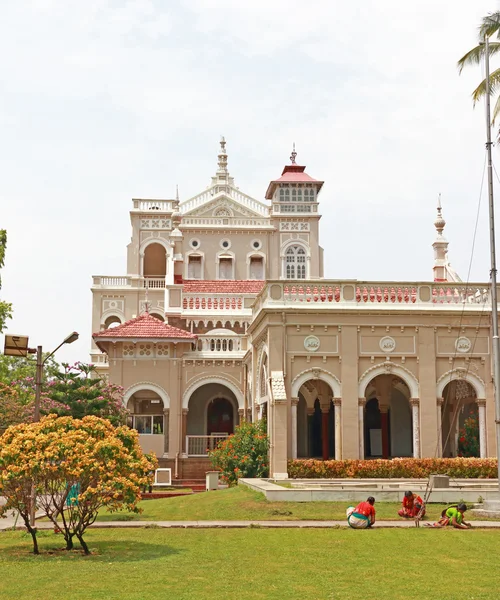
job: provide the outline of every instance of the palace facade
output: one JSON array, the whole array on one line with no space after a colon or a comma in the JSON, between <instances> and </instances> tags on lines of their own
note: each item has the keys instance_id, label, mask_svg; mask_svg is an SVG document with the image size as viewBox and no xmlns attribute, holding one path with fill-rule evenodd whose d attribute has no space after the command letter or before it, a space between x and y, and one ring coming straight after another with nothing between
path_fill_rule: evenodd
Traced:
<instances>
[{"instance_id":1,"label":"palace facade","mask_svg":"<svg viewBox=\"0 0 500 600\"><path fill-rule=\"evenodd\" d=\"M132 238L128 246L126 276L93 276L93 340L92 361L111 381L124 387L124 399L144 449L156 452L162 466L170 466L177 478L200 477L208 467L207 450L232 432L241 419L267 419L272 476L286 476L288 459L297 457L342 458L457 456L462 448L460 430L470 416L478 425L480 457L496 456L494 401L491 369L490 296L487 284L463 284L449 265L441 205L438 209L432 280L423 282L324 280L323 251L319 243L320 201L323 182L308 175L293 151L290 162L268 186L263 202L241 192L228 172L226 144L222 138L216 172L208 188L190 199L133 199L131 212Z\"/></svg>"}]
</instances>

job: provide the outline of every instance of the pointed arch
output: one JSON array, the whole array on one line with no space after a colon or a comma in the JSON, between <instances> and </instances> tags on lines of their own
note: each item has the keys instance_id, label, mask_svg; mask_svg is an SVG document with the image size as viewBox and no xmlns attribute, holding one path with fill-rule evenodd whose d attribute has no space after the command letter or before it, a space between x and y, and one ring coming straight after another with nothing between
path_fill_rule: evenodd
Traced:
<instances>
[{"instance_id":1,"label":"pointed arch","mask_svg":"<svg viewBox=\"0 0 500 600\"><path fill-rule=\"evenodd\" d=\"M485 399L486 395L485 382L480 378L466 369L461 368L457 368L448 371L441 376L437 381L436 394L437 398L442 398L446 385L455 380L463 380L469 383L475 391L478 399Z\"/></svg>"},{"instance_id":2,"label":"pointed arch","mask_svg":"<svg viewBox=\"0 0 500 600\"><path fill-rule=\"evenodd\" d=\"M395 375L404 381L410 391L410 398L419 398L419 382L413 373L407 369L390 361L385 361L385 362L371 367L365 371L359 379L358 392L358 398L364 398L368 384L376 377L380 375Z\"/></svg>"},{"instance_id":3,"label":"pointed arch","mask_svg":"<svg viewBox=\"0 0 500 600\"><path fill-rule=\"evenodd\" d=\"M323 381L329 385L335 398L342 398L341 385L340 380L332 373L322 369L316 368L311 368L300 373L292 380L291 389L292 398L297 398L300 390L303 384L312 379L318 379Z\"/></svg>"}]
</instances>

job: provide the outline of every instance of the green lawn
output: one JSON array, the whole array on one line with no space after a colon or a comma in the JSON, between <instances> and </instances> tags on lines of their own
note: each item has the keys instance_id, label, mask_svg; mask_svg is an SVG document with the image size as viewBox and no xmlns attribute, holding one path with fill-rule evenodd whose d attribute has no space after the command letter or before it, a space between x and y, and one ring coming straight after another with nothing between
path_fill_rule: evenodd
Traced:
<instances>
[{"instance_id":1,"label":"green lawn","mask_svg":"<svg viewBox=\"0 0 500 600\"><path fill-rule=\"evenodd\" d=\"M121 512L112 514L104 512L97 518L102 521L119 520L149 520L153 521L166 520L313 520L340 520L346 518L346 508L351 505L356 505L357 502L268 502L263 495L242 485L214 492L207 492L181 497L143 501L140 505L144 512L139 515ZM397 512L400 507L400 503L376 503L377 519L388 520L398 519ZM445 505L441 504L429 504L427 512L427 520L437 520ZM473 519L468 513L466 519Z\"/></svg>"},{"instance_id":2,"label":"green lawn","mask_svg":"<svg viewBox=\"0 0 500 600\"><path fill-rule=\"evenodd\" d=\"M90 530L86 537L94 555L85 557L78 552L53 551L61 545L61 537L45 532L40 539L43 555L36 557L30 554L30 538L19 532L0 532L0 599L5 600L27 598L50 600L63 597L75 600L153 600L167 598L178 600L200 599L327 600L340 598L349 600L402 599L414 598L448 600L498 599L498 546L500 535L497 531L467 531L414 528L408 529L357 531L346 529L314 530L238 529L192 530L148 529Z\"/></svg>"}]
</instances>

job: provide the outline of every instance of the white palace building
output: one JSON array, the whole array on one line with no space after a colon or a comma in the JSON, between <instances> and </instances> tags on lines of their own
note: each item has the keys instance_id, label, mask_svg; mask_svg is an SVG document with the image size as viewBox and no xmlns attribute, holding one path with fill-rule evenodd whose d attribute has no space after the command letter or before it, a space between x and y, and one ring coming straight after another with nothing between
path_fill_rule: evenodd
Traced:
<instances>
[{"instance_id":1,"label":"white palace building","mask_svg":"<svg viewBox=\"0 0 500 600\"><path fill-rule=\"evenodd\" d=\"M209 187L190 199L133 199L130 214L133 235L127 249L127 274L93 276L93 341L92 360L109 380L125 388L124 399L144 449L156 452L162 466L171 467L178 478L200 477L208 467L207 450L231 433L241 420L266 418L271 442L271 476L286 475L288 459L314 456L323 459L454 456L459 452L459 429L471 412L478 420L481 457L496 456L494 404L491 365L490 297L487 283L464 285L450 267L447 256L448 244L443 236L445 222L438 206L433 273L429 281L386 281L326 280L323 276L323 252L318 239L323 182L307 174L304 166L297 165L295 150L281 174L268 184L264 200L255 199L239 190L228 170L225 139L221 140L218 167Z\"/></svg>"}]
</instances>

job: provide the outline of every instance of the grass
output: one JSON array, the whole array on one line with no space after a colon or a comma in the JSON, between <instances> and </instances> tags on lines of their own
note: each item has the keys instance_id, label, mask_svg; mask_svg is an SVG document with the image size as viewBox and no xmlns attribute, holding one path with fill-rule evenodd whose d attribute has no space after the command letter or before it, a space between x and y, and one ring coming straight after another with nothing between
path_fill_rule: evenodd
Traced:
<instances>
[{"instance_id":1,"label":"grass","mask_svg":"<svg viewBox=\"0 0 500 600\"><path fill-rule=\"evenodd\" d=\"M41 600L69 597L73 600L146 600L156 598L173 598L180 600L221 598L247 600L277 600L390 599L422 598L443 600L498 599L497 555L499 532L420 529L375 530L363 532L345 529L315 530L240 529L190 530L153 529L132 529L90 530L86 537L94 555L85 558L80 552L55 551L61 544L61 537L47 532L39 538L43 554L39 558L29 554L31 547L29 537L19 532L0 532L0 599L7 600L29 597Z\"/></svg>"},{"instance_id":2,"label":"grass","mask_svg":"<svg viewBox=\"0 0 500 600\"><path fill-rule=\"evenodd\" d=\"M351 505L357 505L356 501L348 502L270 502L260 493L243 486L239 486L228 489L202 493L181 497L143 501L140 505L143 510L143 514L102 512L97 519L101 521L126 520L177 521L224 520L344 520L346 508ZM398 519L397 512L400 507L400 503L377 503L375 506L378 520L391 520ZM446 504L428 504L427 520L437 520ZM467 514L467 520L473 520L472 515Z\"/></svg>"}]
</instances>

